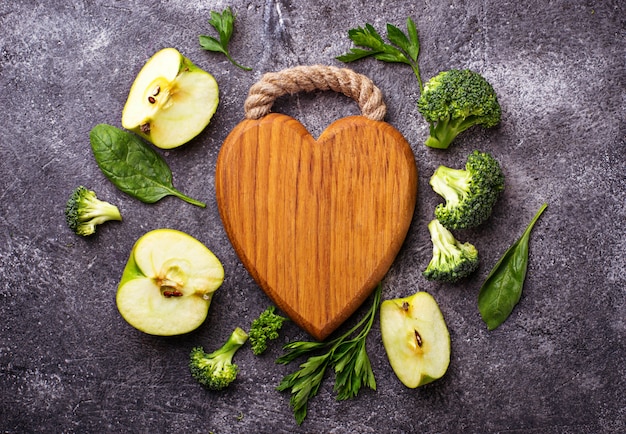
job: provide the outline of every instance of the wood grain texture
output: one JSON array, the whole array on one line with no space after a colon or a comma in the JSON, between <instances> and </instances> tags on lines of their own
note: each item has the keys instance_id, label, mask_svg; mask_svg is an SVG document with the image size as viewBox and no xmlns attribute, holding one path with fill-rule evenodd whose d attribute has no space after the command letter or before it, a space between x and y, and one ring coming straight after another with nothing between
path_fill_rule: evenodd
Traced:
<instances>
[{"instance_id":1,"label":"wood grain texture","mask_svg":"<svg viewBox=\"0 0 626 434\"><path fill-rule=\"evenodd\" d=\"M216 168L216 190L217 202L226 232L242 262L260 286L279 308L316 339L323 340L358 308L388 271L404 240L413 216L417 191L417 170L413 153L403 136L389 124L359 116L344 118L332 123L316 141L301 123L287 115L271 114L257 120L243 120L227 137L220 151Z\"/></svg>"}]
</instances>

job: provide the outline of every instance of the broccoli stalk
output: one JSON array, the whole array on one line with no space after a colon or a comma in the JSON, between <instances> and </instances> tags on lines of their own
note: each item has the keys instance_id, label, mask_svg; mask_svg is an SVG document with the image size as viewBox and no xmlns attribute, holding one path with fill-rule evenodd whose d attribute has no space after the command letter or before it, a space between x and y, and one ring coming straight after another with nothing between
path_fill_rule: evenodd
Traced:
<instances>
[{"instance_id":1,"label":"broccoli stalk","mask_svg":"<svg viewBox=\"0 0 626 434\"><path fill-rule=\"evenodd\" d=\"M467 118L462 118L452 119L448 116L437 121L429 121L429 137L425 140L425 145L432 148L443 149L447 149L455 138L462 132L474 125L478 124L478 118L474 116Z\"/></svg>"},{"instance_id":2,"label":"broccoli stalk","mask_svg":"<svg viewBox=\"0 0 626 434\"><path fill-rule=\"evenodd\" d=\"M504 175L497 160L487 153L475 151L467 157L465 170L439 166L430 179L430 184L435 192L442 196L446 202L438 205L435 210L435 216L447 229L464 229L474 227L479 225L489 218L500 194L504 187Z\"/></svg>"},{"instance_id":3,"label":"broccoli stalk","mask_svg":"<svg viewBox=\"0 0 626 434\"><path fill-rule=\"evenodd\" d=\"M428 224L430 234L433 247L433 256L423 274L428 280L432 280L448 282L456 282L466 277L476 270L479 264L478 252L474 245L467 242L461 243L455 239L452 233L443 226L439 221L435 219Z\"/></svg>"},{"instance_id":4,"label":"broccoli stalk","mask_svg":"<svg viewBox=\"0 0 626 434\"><path fill-rule=\"evenodd\" d=\"M270 340L278 339L279 333L284 321L289 319L275 313L275 306L271 306L261 313L259 317L252 322L249 334L250 342L252 350L255 355L259 355L266 351L269 339Z\"/></svg>"},{"instance_id":5,"label":"broccoli stalk","mask_svg":"<svg viewBox=\"0 0 626 434\"><path fill-rule=\"evenodd\" d=\"M241 346L245 343L248 338L248 334L242 329L237 327L232 333L224 345L219 349L209 354L205 353L202 347L196 347L191 350L189 365L190 371L193 377L201 384L207 388L213 390L220 390L225 388L236 379L239 369L237 365L232 362L233 356Z\"/></svg>"},{"instance_id":6,"label":"broccoli stalk","mask_svg":"<svg viewBox=\"0 0 626 434\"><path fill-rule=\"evenodd\" d=\"M495 91L489 82L478 73L468 70L452 70L441 72L426 83L417 104L419 112L430 123L430 134L424 145L434 148L447 149L455 138L462 132L475 125L481 125L487 128L495 126L500 122L501 110Z\"/></svg>"},{"instance_id":7,"label":"broccoli stalk","mask_svg":"<svg viewBox=\"0 0 626 434\"><path fill-rule=\"evenodd\" d=\"M122 219L119 209L114 205L98 199L95 192L87 189L83 186L79 186L71 194L66 204L65 215L67 223L71 230L78 235L87 236L96 232L96 226L110 220L114 220L121 221Z\"/></svg>"}]
</instances>

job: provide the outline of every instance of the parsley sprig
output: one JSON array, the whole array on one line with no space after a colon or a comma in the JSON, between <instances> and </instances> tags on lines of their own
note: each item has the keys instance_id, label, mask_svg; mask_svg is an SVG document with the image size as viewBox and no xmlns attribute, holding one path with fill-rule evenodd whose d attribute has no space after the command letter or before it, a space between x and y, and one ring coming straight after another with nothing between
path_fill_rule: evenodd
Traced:
<instances>
[{"instance_id":1,"label":"parsley sprig","mask_svg":"<svg viewBox=\"0 0 626 434\"><path fill-rule=\"evenodd\" d=\"M348 35L355 45L368 48L366 49L352 47L348 53L336 57L337 60L347 63L371 56L380 61L395 63L403 63L409 65L412 69L418 81L420 92L423 90L423 83L419 72L418 59L420 48L418 33L415 25L411 18L407 18L407 34L392 24L387 23L387 38L390 44L386 43L372 25L366 24L364 28L361 27L349 30Z\"/></svg>"},{"instance_id":2,"label":"parsley sprig","mask_svg":"<svg viewBox=\"0 0 626 434\"><path fill-rule=\"evenodd\" d=\"M199 35L199 42L202 48L208 51L223 53L231 63L240 68L247 71L253 70L252 68L244 66L236 62L231 56L228 49L228 44L230 41L234 28L235 17L232 12L229 6L221 14L211 10L211 18L208 23L219 33L219 40L214 37L206 35Z\"/></svg>"},{"instance_id":3,"label":"parsley sprig","mask_svg":"<svg viewBox=\"0 0 626 434\"><path fill-rule=\"evenodd\" d=\"M306 417L308 400L316 395L322 382L326 370L331 366L335 372L335 381L334 390L337 394L337 400L345 400L355 397L363 385L376 391L376 382L366 350L366 338L372 327L381 299L382 286L379 284L374 293L374 299L369 311L359 322L343 335L333 340L326 342L295 341L287 344L284 349L288 351L275 362L282 364L287 364L303 356L308 356L307 360L299 366L299 370L285 376L277 388L280 391L291 390L290 404L293 409L295 419L298 424L302 423Z\"/></svg>"}]
</instances>

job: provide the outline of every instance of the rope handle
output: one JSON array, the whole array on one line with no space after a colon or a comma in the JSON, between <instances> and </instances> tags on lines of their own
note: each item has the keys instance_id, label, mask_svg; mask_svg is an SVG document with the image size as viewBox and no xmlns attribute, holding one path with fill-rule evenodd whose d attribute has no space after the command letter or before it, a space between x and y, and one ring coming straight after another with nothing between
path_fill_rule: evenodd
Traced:
<instances>
[{"instance_id":1,"label":"rope handle","mask_svg":"<svg viewBox=\"0 0 626 434\"><path fill-rule=\"evenodd\" d=\"M311 66L298 66L277 72L272 72L264 74L259 81L251 87L244 105L245 117L249 119L258 119L270 113L273 104L276 98L288 94L292 95L301 91L310 92L316 90L330 90L341 93L355 100L358 104L363 116L376 121L382 121L387 113L381 90L367 77L348 69L322 65L313 65Z\"/></svg>"}]
</instances>

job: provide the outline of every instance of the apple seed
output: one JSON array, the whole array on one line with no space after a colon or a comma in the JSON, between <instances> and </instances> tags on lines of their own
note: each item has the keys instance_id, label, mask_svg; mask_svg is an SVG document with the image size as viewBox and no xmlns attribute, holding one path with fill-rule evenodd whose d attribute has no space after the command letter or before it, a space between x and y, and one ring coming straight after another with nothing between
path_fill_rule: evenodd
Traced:
<instances>
[{"instance_id":1,"label":"apple seed","mask_svg":"<svg viewBox=\"0 0 626 434\"><path fill-rule=\"evenodd\" d=\"M423 343L422 340L421 336L417 330L415 328L414 330L415 338L418 346L421 348Z\"/></svg>"}]
</instances>

